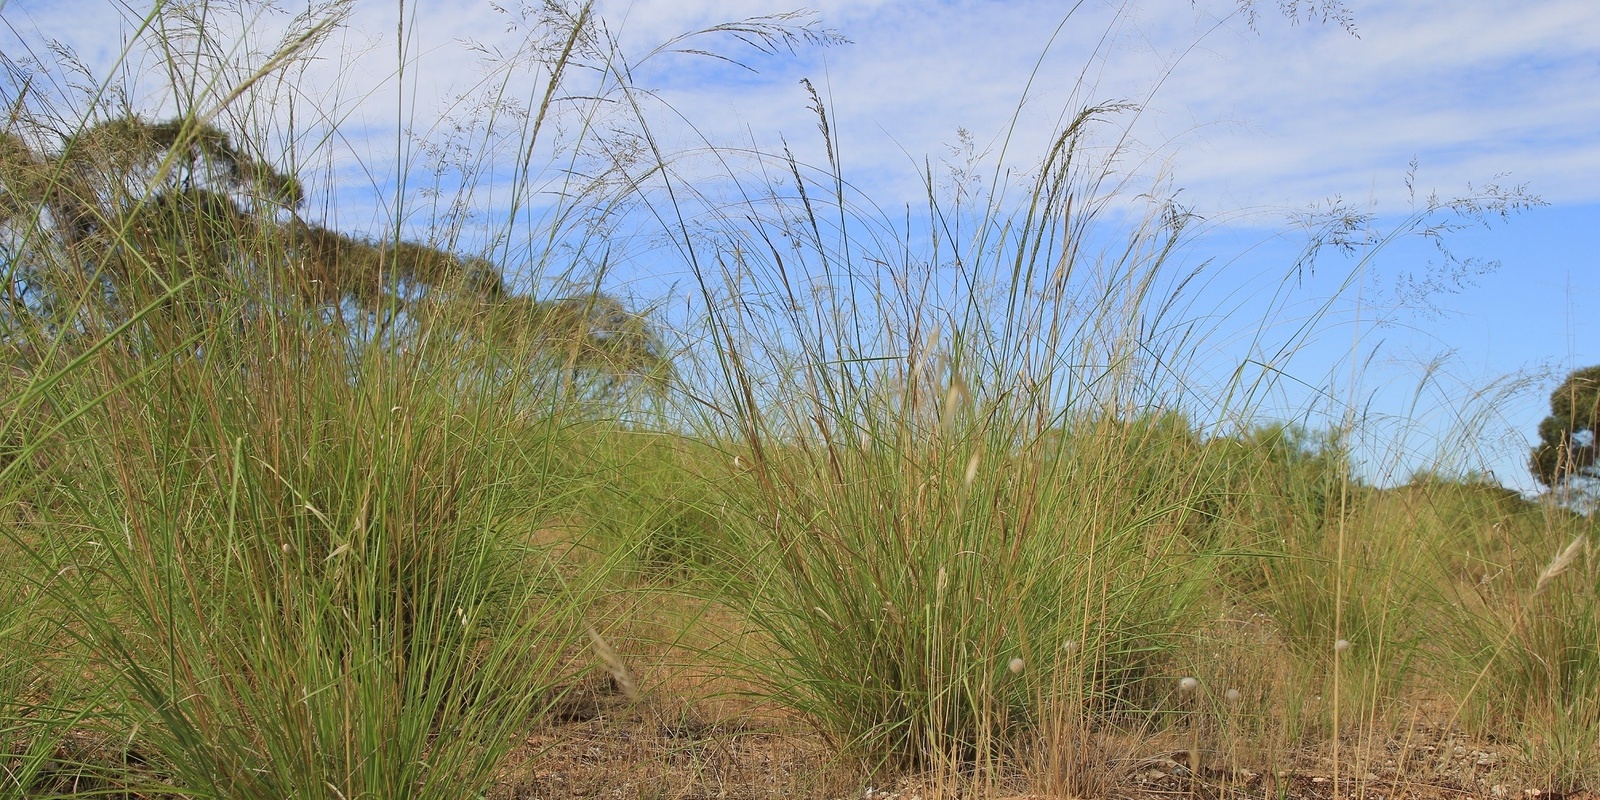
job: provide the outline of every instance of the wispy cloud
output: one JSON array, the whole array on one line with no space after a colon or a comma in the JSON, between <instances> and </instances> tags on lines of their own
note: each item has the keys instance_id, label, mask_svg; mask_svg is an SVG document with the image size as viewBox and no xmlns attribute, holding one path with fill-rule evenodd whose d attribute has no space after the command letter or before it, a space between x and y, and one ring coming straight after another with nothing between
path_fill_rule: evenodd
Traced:
<instances>
[{"instance_id":1,"label":"wispy cloud","mask_svg":"<svg viewBox=\"0 0 1600 800\"><path fill-rule=\"evenodd\" d=\"M1255 30L1247 29L1230 0L1183 4L1088 4L1055 35L1061 4L1040 1L940 3L830 0L817 5L821 18L856 44L768 58L727 40L703 42L758 67L760 75L711 59L669 53L641 66L640 79L659 89L658 132L669 144L688 145L700 140L775 148L785 139L805 158L820 159L814 119L797 79L809 76L824 94L847 167L870 192L915 197L924 156L941 157L960 127L972 131L981 147L1024 168L1039 154L1064 113L1097 100L1149 101L1133 131L1142 150L1170 165L1188 201L1203 209L1303 205L1333 194L1375 199L1380 210L1401 210L1405 166L1416 157L1423 187L1450 191L1504 173L1554 202L1600 201L1600 24L1591 0L1352 2L1360 38L1332 26L1262 17ZM425 135L486 79L476 44L490 51L514 51L526 34L491 6L424 1L399 10L393 2L355 2L347 26L296 79L304 98L300 120L317 113L349 128L344 147L369 166L393 163L402 125ZM103 0L13 0L3 9L10 36L38 46L49 37L68 43L93 67L106 70L123 48L131 17ZM634 56L671 36L734 18L788 10L787 3L642 0L601 4L611 28ZM282 15L239 21L263 41Z\"/></svg>"}]
</instances>

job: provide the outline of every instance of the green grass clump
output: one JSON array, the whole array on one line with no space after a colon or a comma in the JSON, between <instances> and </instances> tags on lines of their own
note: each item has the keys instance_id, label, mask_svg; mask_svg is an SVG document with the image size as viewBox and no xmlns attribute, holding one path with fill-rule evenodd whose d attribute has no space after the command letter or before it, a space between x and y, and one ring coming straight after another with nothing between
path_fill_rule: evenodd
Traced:
<instances>
[{"instance_id":1,"label":"green grass clump","mask_svg":"<svg viewBox=\"0 0 1600 800\"><path fill-rule=\"evenodd\" d=\"M735 469L732 457L706 441L645 428L602 424L589 426L573 450L602 482L603 489L588 496L589 504L574 511L592 546L610 549L619 562L646 582L671 583L714 579L730 563L744 558L733 521L728 518L723 498Z\"/></svg>"},{"instance_id":2,"label":"green grass clump","mask_svg":"<svg viewBox=\"0 0 1600 800\"><path fill-rule=\"evenodd\" d=\"M878 227L845 200L835 164L808 193L800 165L786 163L803 192L769 219L786 220L754 234L792 247L738 273L756 295L788 296L787 310L733 299L719 317L733 440L748 462L734 497L754 557L733 584L759 644L747 667L777 700L803 715L841 749L874 768L997 777L1039 741L1090 725L1151 716L1171 694L1156 679L1170 676L1168 656L1193 629L1211 561L1198 500L1211 484L1191 458L1201 447L1181 414L1162 414L1160 376L1146 372L1146 355L1182 347L1181 341L1145 333L1159 313L1150 305L1184 221L1158 208L1115 235L1103 254L1081 255L1072 243L1102 235L1097 215L1071 213L1100 191L1093 169L1072 160L1089 127L1116 113L1116 107L1087 108L1066 127L1015 218L1003 217L1001 188L977 214L972 238L954 241L951 275L903 251L876 253L877 241L853 232ZM946 329L923 314L934 286L986 276ZM830 273L834 260L858 247L892 268L886 273ZM797 288L822 273L838 285L806 298L819 309L811 315ZM965 222L970 209L941 207L930 189L930 218ZM929 231L935 256L947 230ZM768 334L766 323L793 334Z\"/></svg>"},{"instance_id":3,"label":"green grass clump","mask_svg":"<svg viewBox=\"0 0 1600 800\"><path fill-rule=\"evenodd\" d=\"M1441 682L1455 703L1455 714L1475 730L1522 742L1522 758L1530 773L1559 791L1593 785L1600 776L1594 769L1593 749L1600 740L1600 677L1600 628L1596 624L1600 595L1592 548L1597 534L1595 522L1561 508L1523 503L1508 511L1493 489L1469 486L1457 489L1476 498L1446 499L1437 506L1481 512L1485 501L1496 505L1496 513L1483 513L1465 528L1476 542L1467 579L1441 580L1438 585L1449 587L1448 602L1434 613L1442 631L1449 668ZM1454 568L1454 559L1446 559L1443 568Z\"/></svg>"},{"instance_id":4,"label":"green grass clump","mask_svg":"<svg viewBox=\"0 0 1600 800\"><path fill-rule=\"evenodd\" d=\"M762 499L750 528L758 548L740 587L750 618L771 646L751 664L781 700L806 714L845 750L881 767L971 769L1014 754L1058 704L1070 703L1106 715L1146 708L1153 692L1146 685L1192 612L1201 567L1177 534L1183 507L1169 498L1135 512L1108 499L1106 479L1075 476L1042 445L1006 454L995 427L913 427L912 419L871 419L859 438L837 432L766 456L745 479Z\"/></svg>"},{"instance_id":5,"label":"green grass clump","mask_svg":"<svg viewBox=\"0 0 1600 800\"><path fill-rule=\"evenodd\" d=\"M172 332L136 330L62 387L62 393L105 397L71 425L73 469L56 520L81 525L99 549L96 583L72 600L70 628L116 680L134 739L160 776L190 794L221 797L453 797L487 788L499 756L547 705L581 625L585 578L536 547L529 535L575 490L555 465L562 417L513 386L439 366L444 353L407 355L376 345L350 351L339 331L316 318L245 306L225 316L246 326L238 341L229 326L213 324L195 347L205 359L160 351Z\"/></svg>"}]
</instances>

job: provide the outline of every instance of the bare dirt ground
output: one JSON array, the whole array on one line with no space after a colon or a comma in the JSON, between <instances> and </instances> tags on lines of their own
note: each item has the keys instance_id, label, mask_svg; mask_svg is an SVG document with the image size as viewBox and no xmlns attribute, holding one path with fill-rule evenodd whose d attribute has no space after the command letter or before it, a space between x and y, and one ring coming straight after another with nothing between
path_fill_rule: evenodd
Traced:
<instances>
[{"instance_id":1,"label":"bare dirt ground","mask_svg":"<svg viewBox=\"0 0 1600 800\"><path fill-rule=\"evenodd\" d=\"M943 776L875 776L838 758L822 735L762 700L752 688L700 667L699 662L736 623L730 616L698 609L687 622L666 604L634 600L615 610L621 618L654 622L632 624L621 645L636 669L640 690L636 700L625 698L610 677L596 674L569 692L505 767L494 800L557 800L563 798L673 798L679 800L794 798L881 800L930 800L956 797L977 800L1042 800L1061 796L1136 800L1183 797L1210 800L1452 800L1481 797L1493 800L1600 800L1596 794L1551 792L1547 782L1529 779L1516 742L1478 741L1442 723L1453 715L1442 709L1418 709L1410 722L1376 735L1370 729L1341 736L1337 758L1331 743L1251 753L1247 747L1206 749L1181 732L1100 737L1093 748L1066 759L1078 772L1065 781L1025 771L981 780Z\"/></svg>"},{"instance_id":2,"label":"bare dirt ground","mask_svg":"<svg viewBox=\"0 0 1600 800\"><path fill-rule=\"evenodd\" d=\"M954 785L947 779L911 775L877 780L835 760L822 738L800 726L769 724L759 718L709 712L702 708L649 701L634 704L598 699L585 709L577 708L563 720L559 716L530 738L507 770L495 797L499 800L555 800L559 798L653 798L753 800L760 798L860 798L864 800L930 800L947 797L1029 800L1075 796L1069 792L1041 792L1025 774L992 781L981 787ZM1356 753L1346 747L1337 776L1326 748L1293 754L1275 766L1230 764L1219 754L1199 752L1199 769L1190 769L1191 751L1170 749L1170 741L1151 740L1148 751L1105 762L1102 789L1087 796L1129 800L1188 797L1210 800L1456 800L1475 796L1500 800L1594 800L1594 794L1557 794L1514 779L1508 749L1419 726L1406 741L1390 740Z\"/></svg>"},{"instance_id":3,"label":"bare dirt ground","mask_svg":"<svg viewBox=\"0 0 1600 800\"><path fill-rule=\"evenodd\" d=\"M1096 742L1094 752L1073 754L1078 774L1065 782L1025 771L980 781L946 776L874 776L839 759L821 734L711 677L676 669L652 684L647 676L639 700L627 700L607 676L592 677L564 697L551 715L517 750L492 797L498 800L554 800L577 797L758 800L768 798L923 800L960 797L988 800L1029 800L1058 797L1100 797L1127 800L1185 797L1213 800L1456 800L1475 796L1497 800L1600 800L1589 793L1560 794L1527 777L1515 743L1474 740L1461 731L1419 719L1400 732L1378 736L1358 731L1342 737L1336 770L1332 743L1269 754L1215 751L1192 746L1182 733L1157 733L1142 737L1122 735Z\"/></svg>"}]
</instances>

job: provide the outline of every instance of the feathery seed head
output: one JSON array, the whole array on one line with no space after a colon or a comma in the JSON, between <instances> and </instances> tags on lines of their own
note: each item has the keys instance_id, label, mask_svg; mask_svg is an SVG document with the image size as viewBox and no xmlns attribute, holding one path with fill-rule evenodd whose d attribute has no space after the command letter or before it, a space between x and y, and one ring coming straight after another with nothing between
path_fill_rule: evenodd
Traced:
<instances>
[{"instance_id":1,"label":"feathery seed head","mask_svg":"<svg viewBox=\"0 0 1600 800\"><path fill-rule=\"evenodd\" d=\"M1584 536L1580 535L1573 540L1561 553L1557 555L1541 574L1536 585L1534 595L1538 596L1544 592L1553 580L1571 568L1583 548L1586 540Z\"/></svg>"}]
</instances>

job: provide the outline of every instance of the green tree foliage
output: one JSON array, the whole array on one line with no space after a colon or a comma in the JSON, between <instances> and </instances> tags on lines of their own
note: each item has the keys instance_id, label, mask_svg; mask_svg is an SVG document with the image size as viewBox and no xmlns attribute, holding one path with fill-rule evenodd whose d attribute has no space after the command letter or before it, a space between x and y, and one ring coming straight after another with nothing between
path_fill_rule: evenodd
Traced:
<instances>
[{"instance_id":1,"label":"green tree foliage","mask_svg":"<svg viewBox=\"0 0 1600 800\"><path fill-rule=\"evenodd\" d=\"M1533 476L1542 486L1555 488L1576 477L1589 478L1600 477L1596 469L1597 451L1596 433L1600 431L1600 365L1575 370L1550 396L1551 413L1539 425L1540 442L1531 450L1529 466Z\"/></svg>"},{"instance_id":2,"label":"green tree foliage","mask_svg":"<svg viewBox=\"0 0 1600 800\"><path fill-rule=\"evenodd\" d=\"M501 268L484 258L463 257L429 244L354 236L305 221L297 211L305 197L300 181L257 157L224 130L188 118L152 123L133 115L99 122L48 146L53 128L18 113L0 137L0 228L6 252L0 267L0 335L14 352L24 350L29 333L69 331L116 322L160 297L202 316L227 287L239 288L265 302L328 309L337 320L368 316L379 319L384 336L419 335L442 322L444 336L471 336L498 347L513 347L559 372L597 375L609 390L634 381L658 386L670 369L652 325L614 298L595 292L576 298L540 299L509 293ZM84 321L85 298L99 309L98 324Z\"/></svg>"},{"instance_id":3,"label":"green tree foliage","mask_svg":"<svg viewBox=\"0 0 1600 800\"><path fill-rule=\"evenodd\" d=\"M338 305L348 301L370 312L396 299L395 291L466 290L491 300L504 293L500 271L483 259L463 259L438 248L406 242L375 243L307 223L294 210L304 200L300 181L245 153L228 134L213 126L181 119L152 123L134 116L99 123L67 138L56 153L28 145L21 136L8 132L0 142L0 222L24 237L8 286L17 303L47 303L48 294L62 290L61 267L99 277L112 295L153 276L162 284L194 274L210 277L256 273L292 289L308 302Z\"/></svg>"}]
</instances>

